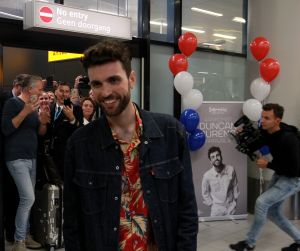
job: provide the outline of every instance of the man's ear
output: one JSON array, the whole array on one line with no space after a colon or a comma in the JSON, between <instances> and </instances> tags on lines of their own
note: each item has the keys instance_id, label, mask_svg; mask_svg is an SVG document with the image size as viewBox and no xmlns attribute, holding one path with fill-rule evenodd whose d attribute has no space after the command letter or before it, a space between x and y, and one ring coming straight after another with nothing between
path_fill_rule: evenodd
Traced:
<instances>
[{"instance_id":1,"label":"man's ear","mask_svg":"<svg viewBox=\"0 0 300 251\"><path fill-rule=\"evenodd\" d=\"M133 89L136 83L136 75L134 71L131 71L130 75L129 76L129 83L130 89Z\"/></svg>"}]
</instances>

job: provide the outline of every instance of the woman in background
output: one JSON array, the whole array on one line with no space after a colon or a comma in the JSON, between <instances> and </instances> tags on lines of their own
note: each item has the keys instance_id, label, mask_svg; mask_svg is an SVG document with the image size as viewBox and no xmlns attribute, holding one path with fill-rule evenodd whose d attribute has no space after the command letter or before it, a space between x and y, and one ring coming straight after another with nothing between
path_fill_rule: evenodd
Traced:
<instances>
[{"instance_id":1,"label":"woman in background","mask_svg":"<svg viewBox=\"0 0 300 251\"><path fill-rule=\"evenodd\" d=\"M83 112L83 125L85 125L89 123L93 120L93 118L95 111L96 107L95 104L91 98L87 97L83 99L82 99L81 103L81 107Z\"/></svg>"}]
</instances>

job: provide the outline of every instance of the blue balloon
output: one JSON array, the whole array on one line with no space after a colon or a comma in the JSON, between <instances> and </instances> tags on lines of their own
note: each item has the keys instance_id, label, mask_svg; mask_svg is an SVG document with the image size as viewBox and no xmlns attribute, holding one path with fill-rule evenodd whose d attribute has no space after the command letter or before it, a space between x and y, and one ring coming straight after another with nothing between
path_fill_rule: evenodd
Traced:
<instances>
[{"instance_id":1,"label":"blue balloon","mask_svg":"<svg viewBox=\"0 0 300 251\"><path fill-rule=\"evenodd\" d=\"M195 110L191 109L185 109L181 114L180 119L181 123L185 126L187 132L191 133L196 130L197 127L200 121L200 119L199 115Z\"/></svg>"},{"instance_id":2,"label":"blue balloon","mask_svg":"<svg viewBox=\"0 0 300 251\"><path fill-rule=\"evenodd\" d=\"M206 139L205 133L201 130L199 129L197 129L189 136L188 141L190 150L193 151L200 149L204 144Z\"/></svg>"},{"instance_id":3,"label":"blue balloon","mask_svg":"<svg viewBox=\"0 0 300 251\"><path fill-rule=\"evenodd\" d=\"M264 145L264 146L259 149L259 150L262 155L266 155L270 153L269 147L266 145Z\"/></svg>"}]
</instances>

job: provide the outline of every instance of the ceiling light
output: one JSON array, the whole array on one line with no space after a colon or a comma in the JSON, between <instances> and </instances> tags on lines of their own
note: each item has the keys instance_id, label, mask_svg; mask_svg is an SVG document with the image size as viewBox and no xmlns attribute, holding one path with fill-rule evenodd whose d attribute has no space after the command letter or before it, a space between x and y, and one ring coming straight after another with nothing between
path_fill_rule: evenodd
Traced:
<instances>
[{"instance_id":1,"label":"ceiling light","mask_svg":"<svg viewBox=\"0 0 300 251\"><path fill-rule=\"evenodd\" d=\"M7 16L12 17L23 20L23 17L19 16L4 12L0 11L0 14Z\"/></svg>"},{"instance_id":2,"label":"ceiling light","mask_svg":"<svg viewBox=\"0 0 300 251\"><path fill-rule=\"evenodd\" d=\"M196 72L199 74L203 74L208 75L210 73L206 72Z\"/></svg>"},{"instance_id":3,"label":"ceiling light","mask_svg":"<svg viewBox=\"0 0 300 251\"><path fill-rule=\"evenodd\" d=\"M155 25L162 26L166 26L169 24L162 22L154 21L150 21L150 24Z\"/></svg>"},{"instance_id":4,"label":"ceiling light","mask_svg":"<svg viewBox=\"0 0 300 251\"><path fill-rule=\"evenodd\" d=\"M236 39L236 37L234 36L225 35L217 33L214 33L213 36L218 37L224 38L227 39Z\"/></svg>"},{"instance_id":5,"label":"ceiling light","mask_svg":"<svg viewBox=\"0 0 300 251\"><path fill-rule=\"evenodd\" d=\"M201 13L210 15L215 16L223 16L223 15L222 13L218 13L202 9L194 7L192 7L191 10L194 11L199 12Z\"/></svg>"},{"instance_id":6,"label":"ceiling light","mask_svg":"<svg viewBox=\"0 0 300 251\"><path fill-rule=\"evenodd\" d=\"M188 31L198 33L205 33L205 31L197 29L190 28L184 27L180 28L185 31Z\"/></svg>"},{"instance_id":7,"label":"ceiling light","mask_svg":"<svg viewBox=\"0 0 300 251\"><path fill-rule=\"evenodd\" d=\"M244 18L240 17L234 17L232 20L232 21L240 23L246 23L246 20Z\"/></svg>"}]
</instances>

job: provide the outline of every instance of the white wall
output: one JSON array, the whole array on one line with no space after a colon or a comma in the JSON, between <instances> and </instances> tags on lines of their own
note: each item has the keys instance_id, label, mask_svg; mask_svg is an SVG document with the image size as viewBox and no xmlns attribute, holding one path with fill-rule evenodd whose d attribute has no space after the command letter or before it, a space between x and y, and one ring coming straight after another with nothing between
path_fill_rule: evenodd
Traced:
<instances>
[{"instance_id":1,"label":"white wall","mask_svg":"<svg viewBox=\"0 0 300 251\"><path fill-rule=\"evenodd\" d=\"M271 42L271 48L267 57L273 57L277 59L281 66L281 70L276 79L271 82L271 92L269 97L265 102L272 102L282 104L285 109L284 122L290 123L300 127L300 17L299 13L300 9L300 0L248 0L248 45L255 37L262 36L266 37ZM246 83L250 86L252 80L259 76L259 65L248 50L247 71ZM256 167L249 167L248 176L257 178L258 172ZM270 178L271 172L264 172L266 179Z\"/></svg>"}]
</instances>

